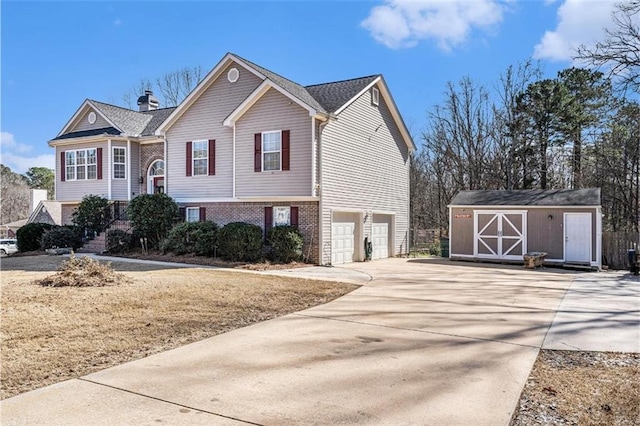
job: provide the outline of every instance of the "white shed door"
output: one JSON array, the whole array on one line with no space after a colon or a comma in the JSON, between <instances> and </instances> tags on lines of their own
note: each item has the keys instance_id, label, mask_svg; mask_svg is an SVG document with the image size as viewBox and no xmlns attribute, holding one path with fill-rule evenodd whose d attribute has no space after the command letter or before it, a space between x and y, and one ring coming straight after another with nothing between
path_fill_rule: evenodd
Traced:
<instances>
[{"instance_id":1,"label":"white shed door","mask_svg":"<svg viewBox=\"0 0 640 426\"><path fill-rule=\"evenodd\" d=\"M389 227L388 223L376 223L374 222L372 226L372 247L373 251L372 255L372 259L389 258Z\"/></svg>"},{"instance_id":2,"label":"white shed door","mask_svg":"<svg viewBox=\"0 0 640 426\"><path fill-rule=\"evenodd\" d=\"M589 263L591 259L592 231L591 218L591 213L565 213L564 218L565 224L564 228L565 236L565 261L570 262Z\"/></svg>"},{"instance_id":3,"label":"white shed door","mask_svg":"<svg viewBox=\"0 0 640 426\"><path fill-rule=\"evenodd\" d=\"M353 262L354 256L355 226L355 222L334 222L332 225L332 264L334 265Z\"/></svg>"}]
</instances>

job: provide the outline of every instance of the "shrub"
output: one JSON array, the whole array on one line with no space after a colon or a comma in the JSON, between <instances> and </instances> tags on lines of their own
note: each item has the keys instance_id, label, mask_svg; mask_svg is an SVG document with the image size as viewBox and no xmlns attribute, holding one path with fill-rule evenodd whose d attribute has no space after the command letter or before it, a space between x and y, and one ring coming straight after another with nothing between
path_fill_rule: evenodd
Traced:
<instances>
[{"instance_id":1,"label":"shrub","mask_svg":"<svg viewBox=\"0 0 640 426\"><path fill-rule=\"evenodd\" d=\"M290 226L276 226L271 229L268 236L268 242L271 247L271 256L274 261L286 263L299 260L302 258L303 237L298 229Z\"/></svg>"},{"instance_id":2,"label":"shrub","mask_svg":"<svg viewBox=\"0 0 640 426\"><path fill-rule=\"evenodd\" d=\"M259 226L241 222L234 222L223 226L218 232L218 250L220 255L228 260L237 261L256 261L262 257L262 230Z\"/></svg>"},{"instance_id":3,"label":"shrub","mask_svg":"<svg viewBox=\"0 0 640 426\"><path fill-rule=\"evenodd\" d=\"M19 251L24 252L39 250L41 245L41 238L45 232L57 226L46 223L30 223L18 229L16 235L17 242Z\"/></svg>"},{"instance_id":4,"label":"shrub","mask_svg":"<svg viewBox=\"0 0 640 426\"><path fill-rule=\"evenodd\" d=\"M137 238L147 238L150 247L157 247L162 240L166 237L173 226L180 219L178 205L172 198L165 194L144 194L138 196L131 201L128 206L127 213Z\"/></svg>"},{"instance_id":5,"label":"shrub","mask_svg":"<svg viewBox=\"0 0 640 426\"><path fill-rule=\"evenodd\" d=\"M132 235L123 230L114 229L107 232L107 251L110 253L123 253L129 251L132 245Z\"/></svg>"},{"instance_id":6,"label":"shrub","mask_svg":"<svg viewBox=\"0 0 640 426\"><path fill-rule=\"evenodd\" d=\"M64 287L68 286L75 287L99 287L111 285L115 285L130 282L127 277L114 271L110 263L103 264L96 260L86 256L78 258L72 255L69 260L63 262L54 275L47 277L39 282L40 285L48 287Z\"/></svg>"},{"instance_id":7,"label":"shrub","mask_svg":"<svg viewBox=\"0 0 640 426\"><path fill-rule=\"evenodd\" d=\"M54 248L71 248L75 250L81 247L83 243L82 240L82 232L78 227L57 226L44 232L41 238L40 247L43 250Z\"/></svg>"},{"instance_id":8,"label":"shrub","mask_svg":"<svg viewBox=\"0 0 640 426\"><path fill-rule=\"evenodd\" d=\"M110 202L105 198L95 195L86 195L82 200L79 206L72 214L72 223L90 233L100 234L105 228L111 220L111 212L108 208Z\"/></svg>"},{"instance_id":9,"label":"shrub","mask_svg":"<svg viewBox=\"0 0 640 426\"><path fill-rule=\"evenodd\" d=\"M161 242L160 249L164 252L171 252L179 255L190 253L202 256L214 256L218 229L215 223L208 221L202 222L185 222L178 224L172 228L167 237Z\"/></svg>"}]
</instances>

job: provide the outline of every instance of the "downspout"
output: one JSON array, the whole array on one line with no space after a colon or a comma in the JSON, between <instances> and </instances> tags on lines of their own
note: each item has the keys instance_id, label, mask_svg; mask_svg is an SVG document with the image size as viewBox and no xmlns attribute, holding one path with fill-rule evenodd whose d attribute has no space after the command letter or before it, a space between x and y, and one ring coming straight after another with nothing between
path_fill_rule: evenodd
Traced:
<instances>
[{"instance_id":1,"label":"downspout","mask_svg":"<svg viewBox=\"0 0 640 426\"><path fill-rule=\"evenodd\" d=\"M112 168L111 164L112 160L112 143L111 139L108 139L107 142L107 157L110 161L107 161L108 166L107 179L108 191L108 195L107 197L111 202L112 198Z\"/></svg>"},{"instance_id":2,"label":"downspout","mask_svg":"<svg viewBox=\"0 0 640 426\"><path fill-rule=\"evenodd\" d=\"M232 139L232 198L235 199L236 197L236 125L234 120L232 131L233 132Z\"/></svg>"},{"instance_id":3,"label":"downspout","mask_svg":"<svg viewBox=\"0 0 640 426\"><path fill-rule=\"evenodd\" d=\"M131 174L131 142L128 138L127 141L127 153L128 157L127 162L127 166L128 188L128 200L130 201L132 197L132 180L133 178Z\"/></svg>"}]
</instances>

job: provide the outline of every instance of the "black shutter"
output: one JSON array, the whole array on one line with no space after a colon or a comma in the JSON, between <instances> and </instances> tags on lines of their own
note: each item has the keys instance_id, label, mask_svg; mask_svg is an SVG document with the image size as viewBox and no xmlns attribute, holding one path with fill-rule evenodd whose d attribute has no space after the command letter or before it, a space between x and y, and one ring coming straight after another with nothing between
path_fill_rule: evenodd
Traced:
<instances>
[{"instance_id":1,"label":"black shutter","mask_svg":"<svg viewBox=\"0 0 640 426\"><path fill-rule=\"evenodd\" d=\"M190 141L186 143L186 176L192 176L192 141L191 143Z\"/></svg>"},{"instance_id":2,"label":"black shutter","mask_svg":"<svg viewBox=\"0 0 640 426\"><path fill-rule=\"evenodd\" d=\"M262 172L262 149L261 151L262 145L262 137L261 133L255 133L254 136L254 172Z\"/></svg>"},{"instance_id":3,"label":"black shutter","mask_svg":"<svg viewBox=\"0 0 640 426\"><path fill-rule=\"evenodd\" d=\"M290 130L283 130L282 133L282 171L286 171L290 170Z\"/></svg>"},{"instance_id":4,"label":"black shutter","mask_svg":"<svg viewBox=\"0 0 640 426\"><path fill-rule=\"evenodd\" d=\"M290 207L290 225L295 228L298 229L299 225L299 208L297 207Z\"/></svg>"}]
</instances>

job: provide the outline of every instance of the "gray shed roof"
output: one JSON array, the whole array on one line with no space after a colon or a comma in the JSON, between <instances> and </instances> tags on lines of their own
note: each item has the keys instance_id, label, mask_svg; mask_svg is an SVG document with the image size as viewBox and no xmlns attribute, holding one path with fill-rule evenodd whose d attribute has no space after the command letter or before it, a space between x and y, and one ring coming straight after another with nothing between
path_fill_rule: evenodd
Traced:
<instances>
[{"instance_id":1,"label":"gray shed roof","mask_svg":"<svg viewBox=\"0 0 640 426\"><path fill-rule=\"evenodd\" d=\"M380 75L374 75L340 81L306 86L305 88L324 108L327 112L334 112L354 97Z\"/></svg>"},{"instance_id":2,"label":"gray shed roof","mask_svg":"<svg viewBox=\"0 0 640 426\"><path fill-rule=\"evenodd\" d=\"M533 190L489 190L461 191L454 197L450 204L452 206L596 206L601 205L601 192L600 188L589 188L587 189Z\"/></svg>"}]
</instances>

